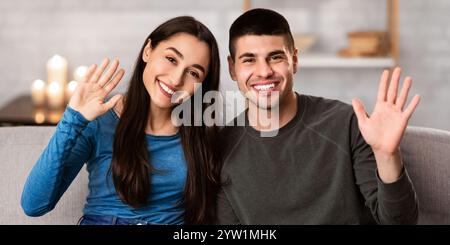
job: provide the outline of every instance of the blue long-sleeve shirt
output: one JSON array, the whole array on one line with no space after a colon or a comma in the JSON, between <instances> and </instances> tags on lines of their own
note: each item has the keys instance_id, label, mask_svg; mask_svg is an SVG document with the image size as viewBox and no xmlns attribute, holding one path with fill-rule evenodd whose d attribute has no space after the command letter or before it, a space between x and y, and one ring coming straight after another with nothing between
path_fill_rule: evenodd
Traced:
<instances>
[{"instance_id":1,"label":"blue long-sleeve shirt","mask_svg":"<svg viewBox=\"0 0 450 245\"><path fill-rule=\"evenodd\" d=\"M109 170L112 158L112 148L115 130L119 119L112 109L103 115L92 121L88 121L78 112L68 107L64 114L47 146L30 173L24 187L21 200L22 208L28 216L40 216L52 210L86 162L89 175L89 191L83 212L86 215L111 215L126 218L138 219L153 223L166 224L183 224L184 208L182 204L184 187L186 182L187 170L179 134L168 136L162 136L146 135L147 147L150 156L149 162L156 171L151 173L151 193L148 198L148 204L142 208L136 209L122 202L115 190L111 172Z\"/></svg>"}]
</instances>

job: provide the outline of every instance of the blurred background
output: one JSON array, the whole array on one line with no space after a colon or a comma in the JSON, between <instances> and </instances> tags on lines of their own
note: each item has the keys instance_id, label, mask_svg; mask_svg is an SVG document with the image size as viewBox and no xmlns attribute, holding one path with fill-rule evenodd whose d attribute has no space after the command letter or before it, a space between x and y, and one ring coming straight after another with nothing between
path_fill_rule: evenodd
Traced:
<instances>
[{"instance_id":1,"label":"blurred background","mask_svg":"<svg viewBox=\"0 0 450 245\"><path fill-rule=\"evenodd\" d=\"M300 67L294 81L296 90L301 93L336 99L349 103L353 97L361 98L370 113L375 102L379 78L383 69L399 65L403 68L403 74L413 77L412 94L417 93L423 96L421 102L409 124L450 130L450 68L450 0L315 0L279 0L275 1L261 0L228 0L224 1L196 0L185 1L177 0L48 0L1 0L0 8L0 125L16 125L53 124L58 121L60 110L51 109L57 114L52 115L46 106L32 106L42 102L42 92L47 97L56 92L69 89L68 82L79 79L75 73L78 67L100 62L103 57L119 58L123 67L128 72L116 92L124 92L137 55L145 39L153 29L167 19L180 15L191 15L209 27L216 37L219 44L222 60L221 91L236 91L238 86L229 78L226 62L229 25L247 8L263 7L278 11L288 19L300 50ZM50 76L59 77L64 72L67 79L54 86L48 81ZM56 97L49 102L56 104L60 103Z\"/></svg>"}]
</instances>

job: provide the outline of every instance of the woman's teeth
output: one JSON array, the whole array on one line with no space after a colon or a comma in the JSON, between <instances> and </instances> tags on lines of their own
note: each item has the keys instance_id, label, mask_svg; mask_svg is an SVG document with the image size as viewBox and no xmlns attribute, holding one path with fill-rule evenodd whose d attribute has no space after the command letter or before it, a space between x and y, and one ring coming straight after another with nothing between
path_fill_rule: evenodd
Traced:
<instances>
[{"instance_id":1,"label":"woman's teeth","mask_svg":"<svg viewBox=\"0 0 450 245\"><path fill-rule=\"evenodd\" d=\"M271 84L258 85L254 85L254 87L256 90L263 91L271 89L275 87L275 84L273 83L269 83Z\"/></svg>"},{"instance_id":2,"label":"woman's teeth","mask_svg":"<svg viewBox=\"0 0 450 245\"><path fill-rule=\"evenodd\" d=\"M162 89L166 92L171 95L173 95L175 91L172 90L163 83L161 82L159 82L160 85Z\"/></svg>"}]
</instances>

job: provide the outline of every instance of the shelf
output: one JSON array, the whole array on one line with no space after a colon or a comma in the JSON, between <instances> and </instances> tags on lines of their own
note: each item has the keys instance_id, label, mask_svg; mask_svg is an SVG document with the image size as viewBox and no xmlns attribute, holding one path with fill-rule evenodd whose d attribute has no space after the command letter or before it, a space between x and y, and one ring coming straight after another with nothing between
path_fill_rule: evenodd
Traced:
<instances>
[{"instance_id":1,"label":"shelf","mask_svg":"<svg viewBox=\"0 0 450 245\"><path fill-rule=\"evenodd\" d=\"M399 25L399 0L386 0L386 30L389 36L389 44L390 48L389 53L389 57L371 58L343 58L332 55L315 55L310 54L300 55L299 60L299 66L305 68L387 68L397 66L399 62L399 45L398 41ZM242 8L244 12L254 7L251 0L243 0Z\"/></svg>"},{"instance_id":2,"label":"shelf","mask_svg":"<svg viewBox=\"0 0 450 245\"><path fill-rule=\"evenodd\" d=\"M368 57L359 58L349 58L339 57L335 55L331 54L307 54L301 55L300 53L299 58L299 67L302 68L386 68L395 66L395 60L390 57L376 57L372 58Z\"/></svg>"}]
</instances>

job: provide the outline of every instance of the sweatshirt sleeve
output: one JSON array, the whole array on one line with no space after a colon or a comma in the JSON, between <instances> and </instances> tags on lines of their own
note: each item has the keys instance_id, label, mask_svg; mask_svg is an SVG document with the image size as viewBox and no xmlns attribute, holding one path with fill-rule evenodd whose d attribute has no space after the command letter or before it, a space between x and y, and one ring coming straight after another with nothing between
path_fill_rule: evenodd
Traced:
<instances>
[{"instance_id":1,"label":"sweatshirt sleeve","mask_svg":"<svg viewBox=\"0 0 450 245\"><path fill-rule=\"evenodd\" d=\"M376 222L380 224L416 224L418 217L418 202L414 188L405 168L400 176L395 182L387 184L382 182L378 176L375 158L372 149L364 140L358 128L356 116L353 114L351 125L351 134L353 166L355 172L355 176L357 184L366 201L365 203L369 208Z\"/></svg>"},{"instance_id":2,"label":"sweatshirt sleeve","mask_svg":"<svg viewBox=\"0 0 450 245\"><path fill-rule=\"evenodd\" d=\"M26 215L31 216L41 216L52 210L81 169L85 162L90 158L93 147L92 129L86 125L90 122L78 112L68 106L56 128L55 132L48 144L32 169L25 183L21 199L21 205Z\"/></svg>"}]
</instances>

